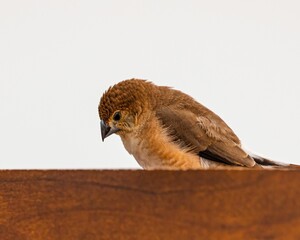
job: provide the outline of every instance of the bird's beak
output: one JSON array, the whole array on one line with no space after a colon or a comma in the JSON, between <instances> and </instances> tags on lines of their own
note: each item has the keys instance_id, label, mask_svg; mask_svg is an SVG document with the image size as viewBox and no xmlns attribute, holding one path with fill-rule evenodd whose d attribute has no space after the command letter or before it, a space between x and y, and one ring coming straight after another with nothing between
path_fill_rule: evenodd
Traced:
<instances>
[{"instance_id":1,"label":"bird's beak","mask_svg":"<svg viewBox=\"0 0 300 240\"><path fill-rule=\"evenodd\" d=\"M104 141L104 139L114 133L118 132L119 130L118 128L114 127L110 127L109 125L105 124L106 123L102 120L101 119L100 125L101 129L101 133L102 141Z\"/></svg>"}]
</instances>

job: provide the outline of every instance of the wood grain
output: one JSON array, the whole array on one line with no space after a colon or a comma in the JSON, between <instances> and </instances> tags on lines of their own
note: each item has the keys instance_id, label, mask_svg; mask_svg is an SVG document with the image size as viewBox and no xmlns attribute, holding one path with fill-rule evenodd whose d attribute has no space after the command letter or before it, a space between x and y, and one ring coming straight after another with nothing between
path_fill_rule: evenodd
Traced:
<instances>
[{"instance_id":1,"label":"wood grain","mask_svg":"<svg viewBox=\"0 0 300 240\"><path fill-rule=\"evenodd\" d=\"M152 239L253 239L300 239L300 170L284 171L276 170L272 171L254 170L243 171L235 170L165 171L113 171L81 170L59 171L0 171L0 240L27 240L35 239L39 240L56 239L70 240L111 239Z\"/></svg>"}]
</instances>

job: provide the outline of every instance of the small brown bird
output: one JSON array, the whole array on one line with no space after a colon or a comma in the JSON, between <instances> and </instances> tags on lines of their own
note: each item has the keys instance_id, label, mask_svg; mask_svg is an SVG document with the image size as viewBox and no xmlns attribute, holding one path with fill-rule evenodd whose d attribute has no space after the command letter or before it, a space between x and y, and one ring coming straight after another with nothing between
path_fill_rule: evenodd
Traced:
<instances>
[{"instance_id":1,"label":"small brown bird","mask_svg":"<svg viewBox=\"0 0 300 240\"><path fill-rule=\"evenodd\" d=\"M262 168L289 167L293 165L279 163L254 155L247 153L242 147L239 139L228 125L217 115L188 95L165 86L157 86L150 82L143 80L135 79L131 79L120 82L107 90L102 96L98 109L101 121L101 128L102 140L114 133L120 136L125 147L128 152L133 155L141 167L145 169L202 169L234 167Z\"/></svg>"}]
</instances>

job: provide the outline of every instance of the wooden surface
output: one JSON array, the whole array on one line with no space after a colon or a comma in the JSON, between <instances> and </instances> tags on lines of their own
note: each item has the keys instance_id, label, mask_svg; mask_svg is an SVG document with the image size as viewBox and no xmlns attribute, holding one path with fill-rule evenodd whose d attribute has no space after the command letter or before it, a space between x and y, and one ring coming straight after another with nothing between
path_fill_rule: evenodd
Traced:
<instances>
[{"instance_id":1,"label":"wooden surface","mask_svg":"<svg viewBox=\"0 0 300 240\"><path fill-rule=\"evenodd\" d=\"M271 171L255 170L241 171L235 170L181 171L83 171L0 171L0 240L29 240L36 239L40 240L55 239L71 240L84 239L190 239L265 239L269 240L278 239L300 239L300 171Z\"/></svg>"}]
</instances>

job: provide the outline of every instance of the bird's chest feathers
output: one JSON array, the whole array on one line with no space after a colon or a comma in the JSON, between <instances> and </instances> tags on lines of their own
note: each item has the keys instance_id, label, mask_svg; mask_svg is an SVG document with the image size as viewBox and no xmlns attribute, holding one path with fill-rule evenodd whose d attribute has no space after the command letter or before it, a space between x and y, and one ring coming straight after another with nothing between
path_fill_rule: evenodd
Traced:
<instances>
[{"instance_id":1,"label":"bird's chest feathers","mask_svg":"<svg viewBox=\"0 0 300 240\"><path fill-rule=\"evenodd\" d=\"M141 140L140 140L134 136L132 135L128 135L130 136L123 136L121 137L123 144L125 148L129 153L134 155L136 152L140 151L139 149L141 144Z\"/></svg>"},{"instance_id":2,"label":"bird's chest feathers","mask_svg":"<svg viewBox=\"0 0 300 240\"><path fill-rule=\"evenodd\" d=\"M125 136L121 137L123 144L126 150L131 154L132 154L139 164L141 166L144 168L146 168L150 167L151 163L155 162L153 158L155 157L153 155L149 153L149 151L144 145L142 140L133 135L128 135L130 136Z\"/></svg>"}]
</instances>

